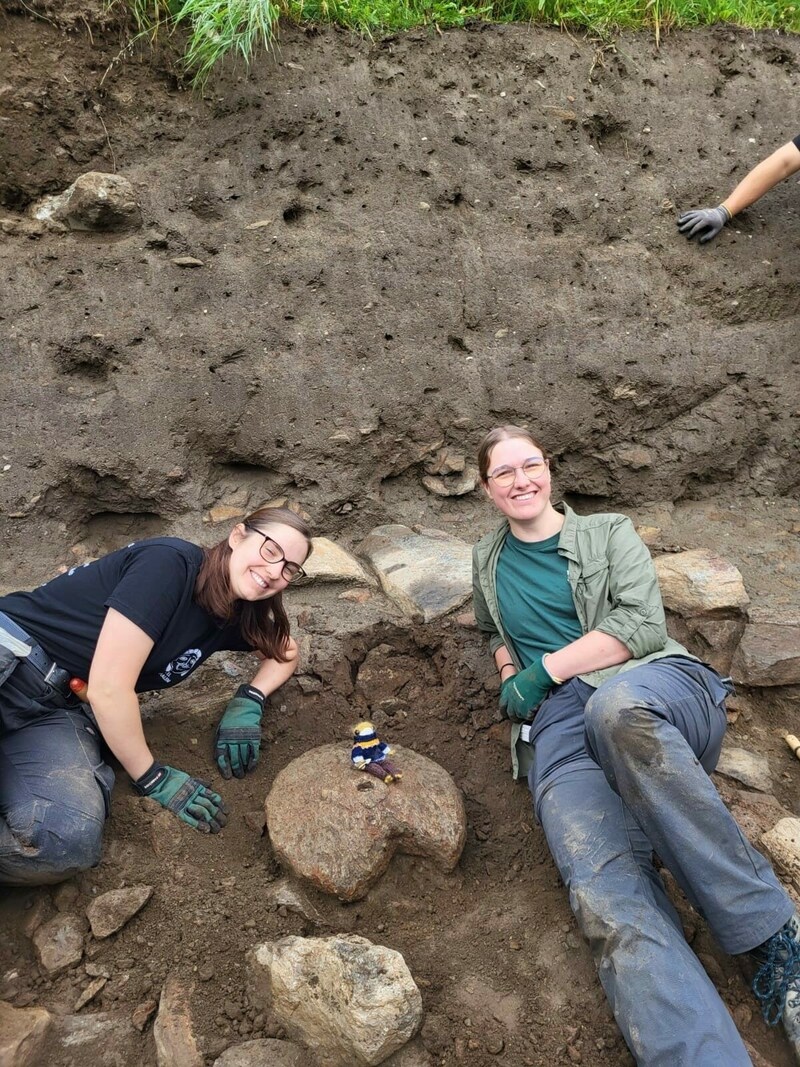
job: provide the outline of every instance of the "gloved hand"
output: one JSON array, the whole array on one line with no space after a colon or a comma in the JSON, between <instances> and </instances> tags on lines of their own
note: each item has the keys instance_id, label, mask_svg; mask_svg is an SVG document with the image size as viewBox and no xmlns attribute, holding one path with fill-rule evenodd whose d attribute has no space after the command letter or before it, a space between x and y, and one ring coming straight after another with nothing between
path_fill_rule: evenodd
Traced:
<instances>
[{"instance_id":1,"label":"gloved hand","mask_svg":"<svg viewBox=\"0 0 800 1067\"><path fill-rule=\"evenodd\" d=\"M214 757L223 778L230 779L232 775L241 779L258 764L261 735L260 725L263 712L264 695L252 686L242 685L227 706L218 726L215 738Z\"/></svg>"},{"instance_id":2,"label":"gloved hand","mask_svg":"<svg viewBox=\"0 0 800 1067\"><path fill-rule=\"evenodd\" d=\"M522 720L530 719L531 715L548 694L554 683L553 679L543 665L542 657L538 657L530 666L505 680L501 686L500 699L500 707L510 717Z\"/></svg>"},{"instance_id":3,"label":"gloved hand","mask_svg":"<svg viewBox=\"0 0 800 1067\"><path fill-rule=\"evenodd\" d=\"M699 237L700 243L705 243L713 239L733 217L725 206L721 205L717 208L705 209L696 209L682 214L678 217L677 224L680 232L690 239L697 235L703 234Z\"/></svg>"},{"instance_id":4,"label":"gloved hand","mask_svg":"<svg viewBox=\"0 0 800 1067\"><path fill-rule=\"evenodd\" d=\"M132 784L140 795L151 797L192 827L204 833L217 833L227 824L227 809L221 797L210 789L207 784L179 770L154 762L147 772Z\"/></svg>"}]
</instances>

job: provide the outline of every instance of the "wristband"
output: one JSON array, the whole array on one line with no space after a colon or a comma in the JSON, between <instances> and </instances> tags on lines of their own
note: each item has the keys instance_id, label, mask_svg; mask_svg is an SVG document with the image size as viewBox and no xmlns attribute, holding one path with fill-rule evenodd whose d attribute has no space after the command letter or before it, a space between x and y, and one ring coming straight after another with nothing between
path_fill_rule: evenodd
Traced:
<instances>
[{"instance_id":1,"label":"wristband","mask_svg":"<svg viewBox=\"0 0 800 1067\"><path fill-rule=\"evenodd\" d=\"M498 666L498 671L500 672L507 667L513 667L515 666L512 662L508 662Z\"/></svg>"},{"instance_id":2,"label":"wristband","mask_svg":"<svg viewBox=\"0 0 800 1067\"><path fill-rule=\"evenodd\" d=\"M266 697L263 693L251 685L243 684L237 690L235 694L235 698L246 698L258 703L263 713L264 704Z\"/></svg>"},{"instance_id":3,"label":"wristband","mask_svg":"<svg viewBox=\"0 0 800 1067\"><path fill-rule=\"evenodd\" d=\"M558 677L551 672L547 665L546 661L550 653L545 653L542 658L542 664L545 670L552 680L554 684L559 685L563 685L565 681L564 679Z\"/></svg>"},{"instance_id":4,"label":"wristband","mask_svg":"<svg viewBox=\"0 0 800 1067\"><path fill-rule=\"evenodd\" d=\"M166 776L168 772L167 768L156 761L154 761L150 768L139 778L132 782L133 787L140 796L148 796L163 780Z\"/></svg>"}]
</instances>

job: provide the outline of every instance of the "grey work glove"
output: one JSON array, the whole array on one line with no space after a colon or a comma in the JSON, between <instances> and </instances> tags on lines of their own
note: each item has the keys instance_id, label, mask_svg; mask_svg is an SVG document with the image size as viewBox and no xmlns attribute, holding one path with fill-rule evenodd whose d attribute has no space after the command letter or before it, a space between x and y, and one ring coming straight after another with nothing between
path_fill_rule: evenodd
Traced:
<instances>
[{"instance_id":1,"label":"grey work glove","mask_svg":"<svg viewBox=\"0 0 800 1067\"><path fill-rule=\"evenodd\" d=\"M706 243L714 238L732 218L731 214L723 204L715 208L707 209L696 209L683 213L678 217L677 224L680 232L690 239L699 234L700 243Z\"/></svg>"}]
</instances>

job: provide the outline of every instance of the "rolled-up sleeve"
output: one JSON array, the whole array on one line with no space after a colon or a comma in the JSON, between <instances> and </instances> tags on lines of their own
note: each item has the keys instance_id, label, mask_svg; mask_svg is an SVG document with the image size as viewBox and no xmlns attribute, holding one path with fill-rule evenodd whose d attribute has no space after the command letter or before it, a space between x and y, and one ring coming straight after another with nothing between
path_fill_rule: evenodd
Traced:
<instances>
[{"instance_id":1,"label":"rolled-up sleeve","mask_svg":"<svg viewBox=\"0 0 800 1067\"><path fill-rule=\"evenodd\" d=\"M648 550L636 532L630 519L620 515L610 532L607 549L609 569L608 580L608 593L610 601L610 611L594 628L619 640L630 650L633 658L637 659L659 651L665 646L668 638L662 599L654 566Z\"/></svg>"}]
</instances>

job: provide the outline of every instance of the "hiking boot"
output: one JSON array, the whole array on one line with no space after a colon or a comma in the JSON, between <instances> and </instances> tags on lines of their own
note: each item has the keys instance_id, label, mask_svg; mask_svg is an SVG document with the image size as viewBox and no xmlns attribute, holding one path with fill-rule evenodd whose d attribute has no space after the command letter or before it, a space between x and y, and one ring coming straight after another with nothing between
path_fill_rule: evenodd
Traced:
<instances>
[{"instance_id":1,"label":"hiking boot","mask_svg":"<svg viewBox=\"0 0 800 1067\"><path fill-rule=\"evenodd\" d=\"M768 1025L775 1026L781 1021L797 1060L800 1065L800 917L796 912L777 932L750 953L758 968L752 983L752 989L761 1006L762 1014Z\"/></svg>"}]
</instances>

